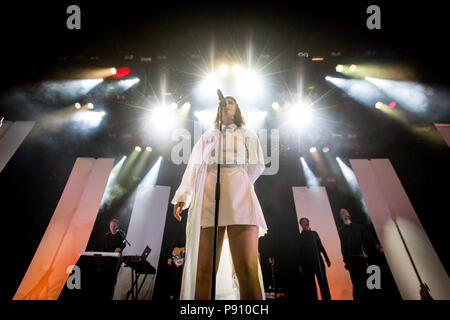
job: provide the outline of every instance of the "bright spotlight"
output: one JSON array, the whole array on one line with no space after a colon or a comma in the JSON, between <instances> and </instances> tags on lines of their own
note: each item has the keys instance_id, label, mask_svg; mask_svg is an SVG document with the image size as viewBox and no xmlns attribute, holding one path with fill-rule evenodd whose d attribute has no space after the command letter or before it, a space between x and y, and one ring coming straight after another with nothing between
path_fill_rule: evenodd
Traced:
<instances>
[{"instance_id":1,"label":"bright spotlight","mask_svg":"<svg viewBox=\"0 0 450 320\"><path fill-rule=\"evenodd\" d=\"M357 66L353 64L352 64L349 69L350 69L351 72L356 72L357 70Z\"/></svg>"},{"instance_id":2,"label":"bright spotlight","mask_svg":"<svg viewBox=\"0 0 450 320\"><path fill-rule=\"evenodd\" d=\"M135 151L140 152L141 151L141 147L137 146L135 147Z\"/></svg>"},{"instance_id":3,"label":"bright spotlight","mask_svg":"<svg viewBox=\"0 0 450 320\"><path fill-rule=\"evenodd\" d=\"M323 149L322 147L322 151L325 153L329 152L329 148L328 147L324 147Z\"/></svg>"},{"instance_id":4,"label":"bright spotlight","mask_svg":"<svg viewBox=\"0 0 450 320\"><path fill-rule=\"evenodd\" d=\"M160 132L164 132L170 129L175 125L177 117L176 116L175 108L172 107L174 106L158 106L160 107L155 107L151 112L151 120L153 127L159 131Z\"/></svg>"},{"instance_id":5,"label":"bright spotlight","mask_svg":"<svg viewBox=\"0 0 450 320\"><path fill-rule=\"evenodd\" d=\"M202 80L198 88L199 90L199 94L203 96L204 97L217 99L217 89L221 87L221 82L218 76L214 73L210 73Z\"/></svg>"},{"instance_id":6,"label":"bright spotlight","mask_svg":"<svg viewBox=\"0 0 450 320\"><path fill-rule=\"evenodd\" d=\"M193 114L196 116L196 117L204 127L209 127L211 126L215 116L215 112L211 110L212 111L206 110L201 110L203 111L198 111Z\"/></svg>"},{"instance_id":7,"label":"bright spotlight","mask_svg":"<svg viewBox=\"0 0 450 320\"><path fill-rule=\"evenodd\" d=\"M263 84L261 76L257 72L253 71L243 71L237 79L236 85L240 95L249 98L253 98L259 94L260 94Z\"/></svg>"},{"instance_id":8,"label":"bright spotlight","mask_svg":"<svg viewBox=\"0 0 450 320\"><path fill-rule=\"evenodd\" d=\"M94 110L94 104L92 103L88 103L87 106L87 108L92 110L93 108Z\"/></svg>"},{"instance_id":9,"label":"bright spotlight","mask_svg":"<svg viewBox=\"0 0 450 320\"><path fill-rule=\"evenodd\" d=\"M240 65L239 64L235 64L234 66L233 64L232 71L234 74L238 74L240 73L242 69Z\"/></svg>"},{"instance_id":10,"label":"bright spotlight","mask_svg":"<svg viewBox=\"0 0 450 320\"><path fill-rule=\"evenodd\" d=\"M174 102L170 104L170 106L172 109L176 109L178 106L176 102Z\"/></svg>"},{"instance_id":11,"label":"bright spotlight","mask_svg":"<svg viewBox=\"0 0 450 320\"><path fill-rule=\"evenodd\" d=\"M313 153L317 151L317 148L316 147L312 147L309 149L310 153Z\"/></svg>"},{"instance_id":12,"label":"bright spotlight","mask_svg":"<svg viewBox=\"0 0 450 320\"><path fill-rule=\"evenodd\" d=\"M182 107L184 110L189 110L191 108L191 104L189 102L185 102Z\"/></svg>"},{"instance_id":13,"label":"bright spotlight","mask_svg":"<svg viewBox=\"0 0 450 320\"><path fill-rule=\"evenodd\" d=\"M378 102L375 104L375 108L380 109L383 107L383 103L382 102Z\"/></svg>"},{"instance_id":14,"label":"bright spotlight","mask_svg":"<svg viewBox=\"0 0 450 320\"><path fill-rule=\"evenodd\" d=\"M396 103L397 102L393 101L389 103L389 108L394 109L396 107Z\"/></svg>"},{"instance_id":15,"label":"bright spotlight","mask_svg":"<svg viewBox=\"0 0 450 320\"><path fill-rule=\"evenodd\" d=\"M147 152L151 152L152 150L153 149L149 146L147 146L146 149Z\"/></svg>"},{"instance_id":16,"label":"bright spotlight","mask_svg":"<svg viewBox=\"0 0 450 320\"><path fill-rule=\"evenodd\" d=\"M275 110L279 110L280 108L280 106L278 102L273 102L272 104L272 108Z\"/></svg>"},{"instance_id":17,"label":"bright spotlight","mask_svg":"<svg viewBox=\"0 0 450 320\"><path fill-rule=\"evenodd\" d=\"M75 104L75 108L78 109L80 109L81 108L81 104L77 102Z\"/></svg>"},{"instance_id":18,"label":"bright spotlight","mask_svg":"<svg viewBox=\"0 0 450 320\"><path fill-rule=\"evenodd\" d=\"M218 72L219 70L219 74L222 76L226 76L228 74L229 70L229 66L225 64L224 64L220 66Z\"/></svg>"},{"instance_id":19,"label":"bright spotlight","mask_svg":"<svg viewBox=\"0 0 450 320\"><path fill-rule=\"evenodd\" d=\"M291 124L292 125L301 128L307 125L311 122L312 116L312 111L310 107L306 106L299 104L301 105L296 105L288 110L288 120Z\"/></svg>"},{"instance_id":20,"label":"bright spotlight","mask_svg":"<svg viewBox=\"0 0 450 320\"><path fill-rule=\"evenodd\" d=\"M344 66L340 64L336 66L336 71L338 72L342 72L344 70Z\"/></svg>"},{"instance_id":21,"label":"bright spotlight","mask_svg":"<svg viewBox=\"0 0 450 320\"><path fill-rule=\"evenodd\" d=\"M117 73L117 69L113 67L114 68L110 68L110 71L112 75L115 75Z\"/></svg>"}]
</instances>

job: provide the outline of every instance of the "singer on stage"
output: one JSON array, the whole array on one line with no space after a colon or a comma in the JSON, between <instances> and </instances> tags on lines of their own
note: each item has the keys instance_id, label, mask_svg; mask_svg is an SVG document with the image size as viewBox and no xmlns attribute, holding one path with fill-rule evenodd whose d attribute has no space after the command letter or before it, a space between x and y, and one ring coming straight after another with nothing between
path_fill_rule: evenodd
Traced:
<instances>
[{"instance_id":1,"label":"singer on stage","mask_svg":"<svg viewBox=\"0 0 450 320\"><path fill-rule=\"evenodd\" d=\"M264 299L264 291L263 280L258 258L258 238L267 232L267 226L257 197L253 185L265 168L262 149L257 135L243 127L245 122L235 97L225 96L226 105L222 113L222 156L219 158L219 104L213 129L204 133L194 147L180 185L172 201L174 205L174 217L181 222L181 212L189 207L186 230L186 252L180 299L210 299L210 293L214 230L215 202L215 188L217 176L217 162L221 157L220 182L221 186L219 212L219 226L217 254L217 265L218 271L216 281L217 299L230 299L253 300Z\"/></svg>"}]
</instances>

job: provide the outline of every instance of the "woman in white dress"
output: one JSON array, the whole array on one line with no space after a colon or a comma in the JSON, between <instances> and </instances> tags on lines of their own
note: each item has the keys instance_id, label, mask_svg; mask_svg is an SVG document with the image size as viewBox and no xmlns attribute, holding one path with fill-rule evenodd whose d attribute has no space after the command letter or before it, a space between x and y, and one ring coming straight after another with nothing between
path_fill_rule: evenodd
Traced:
<instances>
[{"instance_id":1,"label":"woman in white dress","mask_svg":"<svg viewBox=\"0 0 450 320\"><path fill-rule=\"evenodd\" d=\"M228 270L228 274L222 275L217 274L216 298L251 300L264 299L264 290L261 270L258 258L258 238L268 231L259 202L254 191L253 184L265 168L262 150L257 136L243 126L245 123L235 98L227 96L226 101L228 108L224 109L222 115L223 128L222 133L221 185L217 261L217 270ZM173 199L175 219L181 221L181 212L190 206L186 230L186 252L180 299L210 299L210 292L214 230L215 200L215 188L217 176L217 164L219 152L217 140L219 136L218 123L219 108L218 106L215 123L215 128L203 134L192 150L189 162L180 185ZM233 290L225 293L223 289L230 283L234 283ZM232 259L222 258L231 256L222 253L222 248L230 251ZM223 266L218 264L231 264L230 269ZM226 246L222 245L227 237Z\"/></svg>"}]
</instances>

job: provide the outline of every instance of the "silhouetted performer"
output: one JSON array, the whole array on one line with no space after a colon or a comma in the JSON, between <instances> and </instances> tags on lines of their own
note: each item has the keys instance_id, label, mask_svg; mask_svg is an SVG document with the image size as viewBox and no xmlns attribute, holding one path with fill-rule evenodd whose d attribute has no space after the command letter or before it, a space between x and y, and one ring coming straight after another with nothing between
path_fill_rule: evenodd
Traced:
<instances>
[{"instance_id":1,"label":"silhouetted performer","mask_svg":"<svg viewBox=\"0 0 450 320\"><path fill-rule=\"evenodd\" d=\"M367 286L367 282L368 276L367 271L369 254L375 249L382 253L382 248L364 226L356 223L352 223L349 212L345 209L340 209L340 217L343 222L343 226L339 230L339 234L341 242L341 247L345 268L349 271L353 286L353 296L354 300L364 300L368 298L369 290Z\"/></svg>"},{"instance_id":2,"label":"silhouetted performer","mask_svg":"<svg viewBox=\"0 0 450 320\"><path fill-rule=\"evenodd\" d=\"M326 252L321 242L319 235L315 231L311 231L309 224L309 220L306 218L301 218L299 222L302 228L299 239L299 273L303 276L304 284L304 294L309 299L318 300L317 290L315 282L315 276L317 279L320 289L322 300L331 300L329 288L326 275L325 265L321 255L322 253L329 268L331 264Z\"/></svg>"}]
</instances>

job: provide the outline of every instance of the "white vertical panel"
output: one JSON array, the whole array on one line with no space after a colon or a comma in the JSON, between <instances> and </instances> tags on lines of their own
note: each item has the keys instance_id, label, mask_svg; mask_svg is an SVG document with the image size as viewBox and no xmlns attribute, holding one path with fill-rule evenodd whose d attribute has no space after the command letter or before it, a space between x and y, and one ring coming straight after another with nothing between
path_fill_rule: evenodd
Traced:
<instances>
[{"instance_id":1,"label":"white vertical panel","mask_svg":"<svg viewBox=\"0 0 450 320\"><path fill-rule=\"evenodd\" d=\"M139 295L139 299L152 299L154 284L157 275L157 271L161 248L170 192L170 187L166 186L149 186L145 184L141 184L138 188L136 197L127 233L127 239L131 245L126 247L123 252L123 255L141 255L147 245L151 248L151 252L147 260L156 270L155 275L149 275L146 280ZM122 266L117 278L114 295L114 299L119 300L126 299L127 293L131 286L131 268Z\"/></svg>"},{"instance_id":2,"label":"white vertical panel","mask_svg":"<svg viewBox=\"0 0 450 320\"><path fill-rule=\"evenodd\" d=\"M318 234L331 262L331 268L326 267L326 272L332 299L341 300L352 300L352 283L349 275L344 266L340 245L340 241L334 218L326 191L325 187L293 187L294 200L297 214L297 222L301 217L305 217L310 220L311 230L316 231ZM301 229L298 223L299 233Z\"/></svg>"},{"instance_id":3,"label":"white vertical panel","mask_svg":"<svg viewBox=\"0 0 450 320\"><path fill-rule=\"evenodd\" d=\"M75 265L79 257L78 251L84 251L88 241L99 209L100 203L114 159L105 159L77 158L67 183L50 222L26 273L13 299L50 300L56 300L64 286L68 275L65 270L71 265Z\"/></svg>"},{"instance_id":4,"label":"white vertical panel","mask_svg":"<svg viewBox=\"0 0 450 320\"><path fill-rule=\"evenodd\" d=\"M34 126L35 122L29 121L19 121L15 122L5 122L0 129L0 173L13 155Z\"/></svg>"},{"instance_id":5,"label":"white vertical panel","mask_svg":"<svg viewBox=\"0 0 450 320\"><path fill-rule=\"evenodd\" d=\"M420 299L420 283L419 278L430 287L430 295L435 299L450 299L450 282L448 276L439 259L409 200L407 195L393 167L388 159L375 159L373 160L350 160L359 184L363 196L365 200L374 226L396 283L403 299L412 300Z\"/></svg>"}]
</instances>

